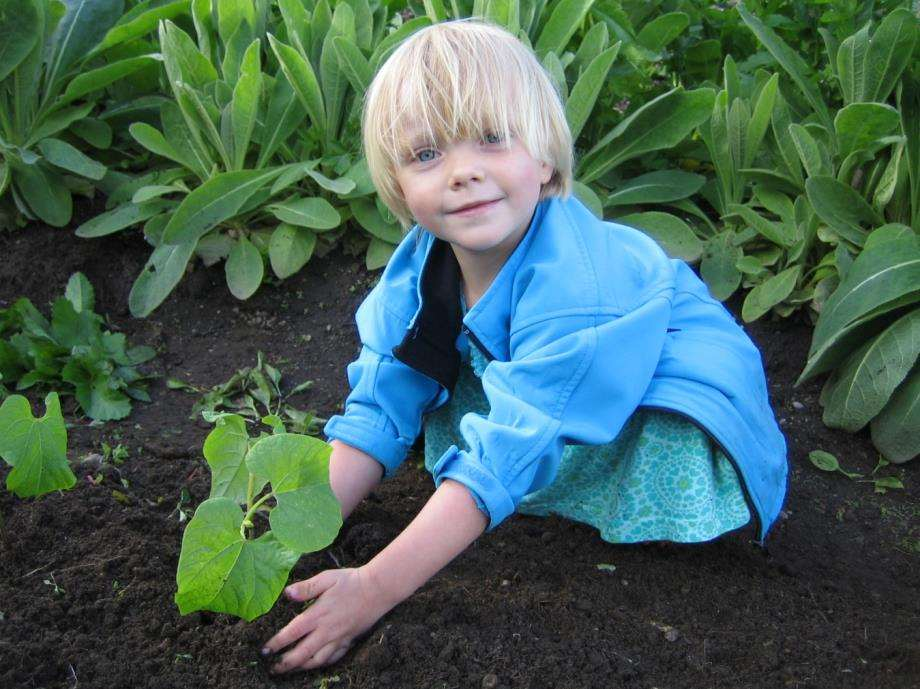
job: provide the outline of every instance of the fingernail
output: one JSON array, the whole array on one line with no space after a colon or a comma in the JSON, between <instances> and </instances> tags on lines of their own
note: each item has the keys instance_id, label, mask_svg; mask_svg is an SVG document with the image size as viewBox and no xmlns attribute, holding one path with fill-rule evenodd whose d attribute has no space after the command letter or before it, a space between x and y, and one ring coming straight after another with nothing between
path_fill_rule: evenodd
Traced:
<instances>
[{"instance_id":1,"label":"fingernail","mask_svg":"<svg viewBox=\"0 0 920 689\"><path fill-rule=\"evenodd\" d=\"M285 590L285 595L288 599L293 600L297 600L297 596L295 590L292 588L288 588L286 589Z\"/></svg>"},{"instance_id":2,"label":"fingernail","mask_svg":"<svg viewBox=\"0 0 920 689\"><path fill-rule=\"evenodd\" d=\"M263 657L266 657L271 655L272 653L271 649L267 647L263 647L260 652Z\"/></svg>"}]
</instances>

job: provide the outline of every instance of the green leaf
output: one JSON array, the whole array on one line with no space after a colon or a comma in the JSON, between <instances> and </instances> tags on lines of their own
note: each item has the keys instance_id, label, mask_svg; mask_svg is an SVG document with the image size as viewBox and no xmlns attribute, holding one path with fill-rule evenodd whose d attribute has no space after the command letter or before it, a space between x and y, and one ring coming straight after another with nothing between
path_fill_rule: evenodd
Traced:
<instances>
[{"instance_id":1,"label":"green leaf","mask_svg":"<svg viewBox=\"0 0 920 689\"><path fill-rule=\"evenodd\" d=\"M260 170L248 170L224 172L216 175L189 194L178 207L164 230L163 241L168 244L182 244L193 243L218 224L235 216L249 199L263 187L284 171L285 166Z\"/></svg>"},{"instance_id":2,"label":"green leaf","mask_svg":"<svg viewBox=\"0 0 920 689\"><path fill-rule=\"evenodd\" d=\"M61 371L61 378L74 386L76 399L85 413L91 418L98 421L116 420L124 418L131 412L131 402L123 390L124 383L113 376L109 366L91 357L72 357Z\"/></svg>"},{"instance_id":3,"label":"green leaf","mask_svg":"<svg viewBox=\"0 0 920 689\"><path fill-rule=\"evenodd\" d=\"M193 170L195 166L194 162L189 162L185 154L178 151L170 144L159 130L144 122L137 122L129 125L129 133L140 145L159 156L169 159Z\"/></svg>"},{"instance_id":4,"label":"green leaf","mask_svg":"<svg viewBox=\"0 0 920 689\"><path fill-rule=\"evenodd\" d=\"M808 456L811 463L817 468L823 471L830 472L835 472L840 469L839 460L832 454L822 450L815 450L810 452Z\"/></svg>"},{"instance_id":5,"label":"green leaf","mask_svg":"<svg viewBox=\"0 0 920 689\"><path fill-rule=\"evenodd\" d=\"M59 176L43 167L41 163L29 164L21 163L10 160L10 166L13 172L13 183L32 212L46 224L56 227L63 227L70 222L72 215L72 199L69 191Z\"/></svg>"},{"instance_id":6,"label":"green leaf","mask_svg":"<svg viewBox=\"0 0 920 689\"><path fill-rule=\"evenodd\" d=\"M770 52L796 84L818 116L820 121L827 129L831 131L831 117L819 90L811 78L811 71L806 62L779 37L757 17L749 12L742 4L738 4L736 8L743 21L754 34L760 43Z\"/></svg>"},{"instance_id":7,"label":"green leaf","mask_svg":"<svg viewBox=\"0 0 920 689\"><path fill-rule=\"evenodd\" d=\"M396 249L396 245L385 242L375 237L372 237L365 256L365 266L368 271L372 271L386 266Z\"/></svg>"},{"instance_id":8,"label":"green leaf","mask_svg":"<svg viewBox=\"0 0 920 689\"><path fill-rule=\"evenodd\" d=\"M326 109L326 117L324 129L327 135L334 137L338 134L345 100L349 85L348 79L340 63L333 42L335 37L340 36L353 43L356 42L355 19L354 12L348 3L340 2L335 7L330 28L323 40L319 63L323 97Z\"/></svg>"},{"instance_id":9,"label":"green leaf","mask_svg":"<svg viewBox=\"0 0 920 689\"><path fill-rule=\"evenodd\" d=\"M182 244L162 244L154 250L141 273L136 279L129 294L129 309L134 317L146 317L170 294L183 275L197 243L197 238Z\"/></svg>"},{"instance_id":10,"label":"green leaf","mask_svg":"<svg viewBox=\"0 0 920 689\"><path fill-rule=\"evenodd\" d=\"M85 95L101 89L140 70L150 66L159 64L159 55L142 55L109 63L102 67L84 72L78 75L69 82L64 92L54 104L55 109Z\"/></svg>"},{"instance_id":11,"label":"green leaf","mask_svg":"<svg viewBox=\"0 0 920 689\"><path fill-rule=\"evenodd\" d=\"M34 0L5 0L0 7L0 33L4 38L0 50L0 83L30 54L38 39L42 23Z\"/></svg>"},{"instance_id":12,"label":"green leaf","mask_svg":"<svg viewBox=\"0 0 920 689\"><path fill-rule=\"evenodd\" d=\"M155 201L141 204L132 202L126 203L111 210L95 216L78 227L75 232L78 237L85 238L95 238L108 235L143 222L159 214L171 206L171 202L163 201Z\"/></svg>"},{"instance_id":13,"label":"green leaf","mask_svg":"<svg viewBox=\"0 0 920 689\"><path fill-rule=\"evenodd\" d=\"M711 238L705 245L700 268L700 273L714 298L723 301L733 294L741 282L741 274L736 265L743 255L741 248L734 244L734 233L730 231L725 231Z\"/></svg>"},{"instance_id":14,"label":"green leaf","mask_svg":"<svg viewBox=\"0 0 920 689\"><path fill-rule=\"evenodd\" d=\"M313 125L322 133L326 128L326 116L323 95L314 71L310 63L294 49L276 40L273 35L268 34L269 43L278 60L282 70L297 97L309 115Z\"/></svg>"},{"instance_id":15,"label":"green leaf","mask_svg":"<svg viewBox=\"0 0 920 689\"><path fill-rule=\"evenodd\" d=\"M572 185L572 193L599 219L604 219L604 208L600 199L593 189L577 180L573 180Z\"/></svg>"},{"instance_id":16,"label":"green leaf","mask_svg":"<svg viewBox=\"0 0 920 689\"><path fill-rule=\"evenodd\" d=\"M341 225L341 217L337 210L327 201L320 197L309 197L307 198L299 198L268 206L268 210L281 221L294 225L320 231L333 229Z\"/></svg>"},{"instance_id":17,"label":"green leaf","mask_svg":"<svg viewBox=\"0 0 920 689\"><path fill-rule=\"evenodd\" d=\"M253 295L261 284L264 273L264 266L261 254L245 236L241 236L233 245L225 265L226 280L231 293L238 299L244 300Z\"/></svg>"},{"instance_id":18,"label":"green leaf","mask_svg":"<svg viewBox=\"0 0 920 689\"><path fill-rule=\"evenodd\" d=\"M539 55L550 51L560 55L566 47L570 39L581 24L594 3L594 0L560 0L555 6L541 32L534 48Z\"/></svg>"},{"instance_id":19,"label":"green leaf","mask_svg":"<svg viewBox=\"0 0 920 689\"><path fill-rule=\"evenodd\" d=\"M715 94L712 89L697 89L693 91L684 91L678 88L661 95L641 107L621 122L595 145L582 159L577 177L584 183L589 183L621 163L648 152L676 146L699 125L711 116Z\"/></svg>"},{"instance_id":20,"label":"green leaf","mask_svg":"<svg viewBox=\"0 0 920 689\"><path fill-rule=\"evenodd\" d=\"M747 168L753 163L766 131L770 124L775 105L778 88L778 75L774 74L764 85L760 92L746 131L744 147L745 154L741 167Z\"/></svg>"},{"instance_id":21,"label":"green leaf","mask_svg":"<svg viewBox=\"0 0 920 689\"><path fill-rule=\"evenodd\" d=\"M263 438L254 444L245 461L250 471L260 479L268 479L278 504L270 513L269 519L273 535L286 547L299 552L313 552L325 547L334 540L342 524L340 505L329 485L329 458L332 448L320 440L303 435L281 434Z\"/></svg>"},{"instance_id":22,"label":"green leaf","mask_svg":"<svg viewBox=\"0 0 920 689\"><path fill-rule=\"evenodd\" d=\"M856 258L840 285L824 305L814 330L807 364L797 384L833 367L849 352L855 348L852 339L859 334L861 326L893 308L911 303L920 297L920 248L917 237L913 235L881 242L863 250Z\"/></svg>"},{"instance_id":23,"label":"green leaf","mask_svg":"<svg viewBox=\"0 0 920 689\"><path fill-rule=\"evenodd\" d=\"M113 139L113 132L111 126L106 122L102 120L88 117L74 122L70 127L69 131L96 148L102 149L106 149L110 147Z\"/></svg>"},{"instance_id":24,"label":"green leaf","mask_svg":"<svg viewBox=\"0 0 920 689\"><path fill-rule=\"evenodd\" d=\"M914 365L920 352L920 309L916 309L896 321L877 336L869 340L855 352L828 378L821 396L824 408L823 421L827 426L855 432L863 427L883 409L894 391L906 377Z\"/></svg>"},{"instance_id":25,"label":"green leaf","mask_svg":"<svg viewBox=\"0 0 920 689\"><path fill-rule=\"evenodd\" d=\"M159 24L159 38L165 66L170 83L178 96L177 86L184 85L192 89L201 89L219 79L217 71L208 58L200 52L191 37L171 21L166 20Z\"/></svg>"},{"instance_id":26,"label":"green leaf","mask_svg":"<svg viewBox=\"0 0 920 689\"><path fill-rule=\"evenodd\" d=\"M838 76L845 103L851 103L864 101L865 81L865 60L869 44L869 27L867 23L863 28L847 37L840 45L838 49L836 62Z\"/></svg>"},{"instance_id":27,"label":"green leaf","mask_svg":"<svg viewBox=\"0 0 920 689\"><path fill-rule=\"evenodd\" d=\"M110 48L144 36L156 30L160 21L188 14L190 4L189 0L177 0L166 4L150 7L128 19L126 15L114 26L108 31L103 39L92 52L91 56L98 54Z\"/></svg>"},{"instance_id":28,"label":"green leaf","mask_svg":"<svg viewBox=\"0 0 920 689\"><path fill-rule=\"evenodd\" d=\"M270 100L264 123L259 129L260 150L256 168L262 168L275 152L302 123L305 112L288 81L280 70L275 77Z\"/></svg>"},{"instance_id":29,"label":"green leaf","mask_svg":"<svg viewBox=\"0 0 920 689\"><path fill-rule=\"evenodd\" d=\"M239 78L234 88L231 104L231 116L233 136L232 146L235 170L243 168L257 117L262 83L262 74L260 64L260 42L257 38L248 47L241 62Z\"/></svg>"},{"instance_id":30,"label":"green leaf","mask_svg":"<svg viewBox=\"0 0 920 689\"><path fill-rule=\"evenodd\" d=\"M292 568L299 558L299 554L281 545L270 532L255 540L246 540L240 533L244 514L235 502L227 498L211 498L202 503L189 523L183 536L177 574L177 589L175 600L182 615L198 610L229 613L250 621L267 612L278 598Z\"/></svg>"},{"instance_id":31,"label":"green leaf","mask_svg":"<svg viewBox=\"0 0 920 689\"><path fill-rule=\"evenodd\" d=\"M239 504L246 503L249 478L249 472L245 463L246 455L249 450L249 438L245 421L241 416L234 414L224 414L217 419L215 428L208 434L203 447L203 454L211 470L211 486L209 498L223 497L228 498ZM265 486L265 480L254 484L252 495L258 495Z\"/></svg>"},{"instance_id":32,"label":"green leaf","mask_svg":"<svg viewBox=\"0 0 920 689\"><path fill-rule=\"evenodd\" d=\"M34 418L27 398L17 395L10 395L0 406L0 456L14 468L7 477L7 489L22 498L38 496L56 490L70 489L77 481L67 462L66 451L67 436L57 393L51 392L45 398L45 416Z\"/></svg>"},{"instance_id":33,"label":"green leaf","mask_svg":"<svg viewBox=\"0 0 920 689\"><path fill-rule=\"evenodd\" d=\"M571 132L573 141L577 139L584 125L595 106L598 96L606 81L607 76L620 48L620 42L616 44L593 59L579 78L565 102L565 113Z\"/></svg>"},{"instance_id":34,"label":"green leaf","mask_svg":"<svg viewBox=\"0 0 920 689\"><path fill-rule=\"evenodd\" d=\"M871 38L865 60L863 97L866 101L885 102L895 87L904 69L908 66L913 55L918 32L917 17L908 9L903 7L894 10L887 14Z\"/></svg>"},{"instance_id":35,"label":"green leaf","mask_svg":"<svg viewBox=\"0 0 920 689\"><path fill-rule=\"evenodd\" d=\"M383 62L395 48L411 35L423 28L432 25L431 19L426 16L421 17L416 17L404 23L395 31L384 37L376 46L370 60L372 66L375 72Z\"/></svg>"},{"instance_id":36,"label":"green leaf","mask_svg":"<svg viewBox=\"0 0 920 689\"><path fill-rule=\"evenodd\" d=\"M269 246L269 258L273 271L279 279L284 279L296 273L310 260L316 245L316 236L312 231L285 223L281 223L272 234Z\"/></svg>"},{"instance_id":37,"label":"green leaf","mask_svg":"<svg viewBox=\"0 0 920 689\"><path fill-rule=\"evenodd\" d=\"M75 272L69 279L65 289L65 298L72 304L73 308L76 313L87 312L92 312L94 307L94 291L91 284L84 274L80 272Z\"/></svg>"},{"instance_id":38,"label":"green leaf","mask_svg":"<svg viewBox=\"0 0 920 689\"><path fill-rule=\"evenodd\" d=\"M107 170L105 166L88 157L71 145L58 139L46 138L39 142L38 147L48 162L55 166L90 179L99 180L105 175Z\"/></svg>"},{"instance_id":39,"label":"green leaf","mask_svg":"<svg viewBox=\"0 0 920 689\"><path fill-rule=\"evenodd\" d=\"M660 170L653 172L648 172L633 178L619 187L608 196L604 202L604 207L617 206L629 206L642 203L664 203L686 198L698 192L706 180L704 176L678 170Z\"/></svg>"},{"instance_id":40,"label":"green leaf","mask_svg":"<svg viewBox=\"0 0 920 689\"><path fill-rule=\"evenodd\" d=\"M834 120L834 124L837 135L839 150L841 158L845 158L851 153L862 150L875 141L894 132L899 126L899 112L891 106L881 103L854 103L839 110Z\"/></svg>"},{"instance_id":41,"label":"green leaf","mask_svg":"<svg viewBox=\"0 0 920 689\"><path fill-rule=\"evenodd\" d=\"M920 454L920 370L915 369L906 381L898 387L883 410L871 423L871 435L873 443L888 460L894 463L904 463Z\"/></svg>"},{"instance_id":42,"label":"green leaf","mask_svg":"<svg viewBox=\"0 0 920 689\"><path fill-rule=\"evenodd\" d=\"M333 40L333 45L338 57L338 62L356 93L364 93L368 88L373 77L373 73L370 64L355 44L341 36L335 36Z\"/></svg>"},{"instance_id":43,"label":"green leaf","mask_svg":"<svg viewBox=\"0 0 920 689\"><path fill-rule=\"evenodd\" d=\"M654 211L632 214L615 219L621 223L638 228L657 242L671 258L678 258L691 263L698 261L703 253L703 243L693 232L686 222L675 216L667 213Z\"/></svg>"},{"instance_id":44,"label":"green leaf","mask_svg":"<svg viewBox=\"0 0 920 689\"><path fill-rule=\"evenodd\" d=\"M739 216L756 232L778 246L789 247L793 246L796 240L794 227L785 223L776 223L766 219L750 207L738 204L729 204L727 208L728 212Z\"/></svg>"},{"instance_id":45,"label":"green leaf","mask_svg":"<svg viewBox=\"0 0 920 689\"><path fill-rule=\"evenodd\" d=\"M402 231L399 225L387 222L381 215L373 201L367 197L350 201L349 205L355 218L362 227L373 236L389 244L398 244L402 238Z\"/></svg>"},{"instance_id":46,"label":"green leaf","mask_svg":"<svg viewBox=\"0 0 920 689\"><path fill-rule=\"evenodd\" d=\"M789 124L789 134L808 176L830 175L832 171L832 166L830 155L825 146L815 139L806 128L798 124Z\"/></svg>"},{"instance_id":47,"label":"green leaf","mask_svg":"<svg viewBox=\"0 0 920 689\"><path fill-rule=\"evenodd\" d=\"M771 277L753 288L746 297L742 307L742 319L746 322L753 322L768 312L772 308L784 301L792 292L801 273L801 266L793 266Z\"/></svg>"},{"instance_id":48,"label":"green leaf","mask_svg":"<svg viewBox=\"0 0 920 689\"><path fill-rule=\"evenodd\" d=\"M818 216L833 230L842 237L860 247L864 244L867 232L861 226L862 222L874 227L884 224L884 220L863 198L856 190L832 177L820 175L809 177L806 182L806 188L808 199Z\"/></svg>"},{"instance_id":49,"label":"green leaf","mask_svg":"<svg viewBox=\"0 0 920 689\"><path fill-rule=\"evenodd\" d=\"M635 41L640 45L651 51L658 52L674 40L688 27L690 18L685 12L669 12L658 16L643 26L637 35Z\"/></svg>"}]
</instances>

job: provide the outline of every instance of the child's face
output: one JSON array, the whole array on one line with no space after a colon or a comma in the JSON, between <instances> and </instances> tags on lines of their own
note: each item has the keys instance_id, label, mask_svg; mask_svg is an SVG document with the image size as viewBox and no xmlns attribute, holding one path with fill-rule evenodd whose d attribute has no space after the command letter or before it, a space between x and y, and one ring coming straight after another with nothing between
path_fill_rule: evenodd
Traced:
<instances>
[{"instance_id":1,"label":"child's face","mask_svg":"<svg viewBox=\"0 0 920 689\"><path fill-rule=\"evenodd\" d=\"M454 141L438 146L419 140L412 142L413 155L404 160L395 173L408 207L417 222L436 236L450 243L455 249L479 255L507 257L527 230L540 195L541 187L550 180L553 170L549 164L533 158L515 137L510 148L497 136L490 134L483 141L465 140Z\"/></svg>"}]
</instances>

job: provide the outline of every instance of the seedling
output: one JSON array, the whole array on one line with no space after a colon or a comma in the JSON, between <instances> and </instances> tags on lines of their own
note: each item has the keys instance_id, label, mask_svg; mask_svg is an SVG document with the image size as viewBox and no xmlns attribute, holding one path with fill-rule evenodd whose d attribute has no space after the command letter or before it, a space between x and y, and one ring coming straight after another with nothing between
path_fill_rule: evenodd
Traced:
<instances>
[{"instance_id":1,"label":"seedling","mask_svg":"<svg viewBox=\"0 0 920 689\"><path fill-rule=\"evenodd\" d=\"M259 420L264 416L276 416L283 419L287 429L292 433L315 434L326 420L315 416L311 413L300 411L288 403L289 398L311 387L312 381L302 382L286 393L282 392L282 377L279 370L265 361L263 354L258 352L256 366L240 369L228 380L211 388L202 388L175 378L167 379L167 387L201 395L200 399L194 404L190 417L196 419L202 414L210 422L218 412L236 413L253 421Z\"/></svg>"},{"instance_id":2,"label":"seedling","mask_svg":"<svg viewBox=\"0 0 920 689\"><path fill-rule=\"evenodd\" d=\"M809 453L809 460L814 466L823 471L830 472L838 472L850 479L860 482L873 484L876 493L884 494L890 489L903 489L904 485L899 478L893 476L875 477L878 470L890 464L887 460L880 456L877 465L866 479L861 473L845 471L840 465L838 460L833 454L820 450L815 450Z\"/></svg>"},{"instance_id":3,"label":"seedling","mask_svg":"<svg viewBox=\"0 0 920 689\"><path fill-rule=\"evenodd\" d=\"M216 426L205 440L203 451L212 473L210 496L200 505L185 530L179 560L175 600L182 615L198 610L229 613L250 621L268 611L277 599L294 565L302 554L322 549L334 540L342 524L340 505L330 487L328 469L331 447L316 438L285 432L279 418L263 419L275 432L250 439L244 418L233 413L215 416ZM267 514L269 530L255 537L257 515Z\"/></svg>"}]
</instances>

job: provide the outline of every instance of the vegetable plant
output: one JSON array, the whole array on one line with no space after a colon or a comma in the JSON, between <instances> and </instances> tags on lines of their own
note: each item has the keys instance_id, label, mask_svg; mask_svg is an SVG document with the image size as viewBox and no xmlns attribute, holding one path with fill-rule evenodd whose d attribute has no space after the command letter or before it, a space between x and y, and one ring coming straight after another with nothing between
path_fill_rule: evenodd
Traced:
<instances>
[{"instance_id":1,"label":"vegetable plant","mask_svg":"<svg viewBox=\"0 0 920 689\"><path fill-rule=\"evenodd\" d=\"M251 439L242 416L229 414L217 416L216 426L206 438L203 451L212 473L209 499L200 504L185 530L178 564L176 602L182 615L198 610L228 613L250 621L268 611L280 595L292 568L302 554L322 549L333 541L342 525L341 508L329 485L328 465L331 447L316 438L283 432L283 426L275 422L273 434ZM268 529L257 519L267 516Z\"/></svg>"},{"instance_id":2,"label":"vegetable plant","mask_svg":"<svg viewBox=\"0 0 920 689\"><path fill-rule=\"evenodd\" d=\"M70 276L63 296L58 298L52 306L50 322L27 298L22 298L6 309L0 309L0 382L19 391L37 386L72 393L83 412L99 421L125 418L131 411L131 400L151 401L146 389L148 376L138 371L136 366L153 358L155 351L147 346L129 347L124 334L103 330L103 318L94 312L94 290L82 272Z\"/></svg>"},{"instance_id":3,"label":"vegetable plant","mask_svg":"<svg viewBox=\"0 0 920 689\"><path fill-rule=\"evenodd\" d=\"M21 498L38 496L57 490L69 489L76 483L76 479L67 462L66 449L67 435L57 393L51 392L45 398L45 415L38 418L34 417L28 400L20 395L10 395L0 406L0 455L12 468L6 479L6 488Z\"/></svg>"}]
</instances>

